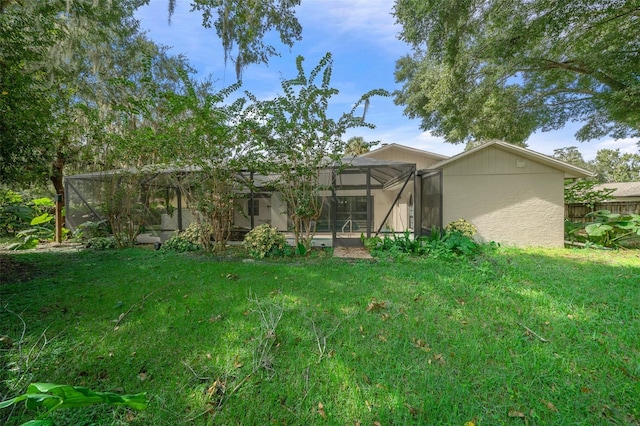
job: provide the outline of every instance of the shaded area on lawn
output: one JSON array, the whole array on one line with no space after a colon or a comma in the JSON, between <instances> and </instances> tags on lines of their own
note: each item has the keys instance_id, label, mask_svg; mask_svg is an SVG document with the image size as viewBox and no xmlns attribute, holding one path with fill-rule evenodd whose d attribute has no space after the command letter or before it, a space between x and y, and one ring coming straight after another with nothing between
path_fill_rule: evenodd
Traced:
<instances>
[{"instance_id":1,"label":"shaded area on lawn","mask_svg":"<svg viewBox=\"0 0 640 426\"><path fill-rule=\"evenodd\" d=\"M0 254L0 285L11 283L27 282L38 277L41 273L36 266L30 263L19 261L12 256Z\"/></svg>"}]
</instances>

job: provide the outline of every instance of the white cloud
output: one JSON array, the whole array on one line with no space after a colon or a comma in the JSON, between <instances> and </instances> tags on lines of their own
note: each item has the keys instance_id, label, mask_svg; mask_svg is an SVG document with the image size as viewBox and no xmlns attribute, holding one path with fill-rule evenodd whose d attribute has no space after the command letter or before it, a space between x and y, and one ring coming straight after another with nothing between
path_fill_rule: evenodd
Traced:
<instances>
[{"instance_id":1,"label":"white cloud","mask_svg":"<svg viewBox=\"0 0 640 426\"><path fill-rule=\"evenodd\" d=\"M396 55L399 50L406 51L406 46L396 38L400 28L395 25L395 18L391 15L393 4L392 0L353 0L349 1L337 0L304 0L299 8L298 17L303 27L303 37L305 32L322 32L325 36L324 44L334 49L342 43L357 43L362 42L368 45L374 45Z\"/></svg>"},{"instance_id":2,"label":"white cloud","mask_svg":"<svg viewBox=\"0 0 640 426\"><path fill-rule=\"evenodd\" d=\"M598 149L619 149L623 153L638 153L639 149L638 144L640 141L640 139L630 138L620 139L617 140L613 139L609 139L601 141L597 143Z\"/></svg>"}]
</instances>

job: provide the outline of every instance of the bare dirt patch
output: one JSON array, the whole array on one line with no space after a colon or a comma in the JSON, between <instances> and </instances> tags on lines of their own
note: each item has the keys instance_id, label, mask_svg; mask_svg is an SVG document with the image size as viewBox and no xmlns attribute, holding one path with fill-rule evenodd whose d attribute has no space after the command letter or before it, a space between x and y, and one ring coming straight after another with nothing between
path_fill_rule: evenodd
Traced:
<instances>
[{"instance_id":1,"label":"bare dirt patch","mask_svg":"<svg viewBox=\"0 0 640 426\"><path fill-rule=\"evenodd\" d=\"M372 257L368 251L368 250L363 247L335 247L334 250L333 256L338 258L353 259L372 259Z\"/></svg>"}]
</instances>

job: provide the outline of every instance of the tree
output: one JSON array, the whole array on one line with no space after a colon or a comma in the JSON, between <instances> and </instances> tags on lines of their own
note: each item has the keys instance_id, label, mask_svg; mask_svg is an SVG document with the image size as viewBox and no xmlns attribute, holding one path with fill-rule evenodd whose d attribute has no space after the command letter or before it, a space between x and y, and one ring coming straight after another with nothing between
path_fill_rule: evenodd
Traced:
<instances>
[{"instance_id":1,"label":"tree","mask_svg":"<svg viewBox=\"0 0 640 426\"><path fill-rule=\"evenodd\" d=\"M289 47L293 46L294 42L301 40L302 29L295 15L295 7L300 4L300 0L233 0L229 1L215 0L193 0L191 4L192 11L201 11L203 20L203 27L208 28L215 27L216 31L222 42L226 62L233 53L236 73L239 80L244 68L251 64L267 63L270 56L279 55L274 46L264 43L265 36L273 30L278 32L281 42ZM176 0L169 0L169 20L175 8Z\"/></svg>"},{"instance_id":2,"label":"tree","mask_svg":"<svg viewBox=\"0 0 640 426\"><path fill-rule=\"evenodd\" d=\"M254 115L264 123L255 133L255 150L264 154L261 159L262 167L260 171L273 177L272 184L283 196L287 203L296 243L309 248L315 233L314 223L320 217L323 207L321 192L330 188L332 181L320 172L328 167L339 167L347 144L341 138L348 129L358 127L375 127L365 121L365 117L354 114L361 105L366 105L371 97L377 95L388 95L386 91L378 89L366 93L356 102L351 110L335 120L328 115L329 101L339 90L330 87L332 68L331 54L327 53L307 76L303 68L303 57L298 56L296 63L298 74L296 78L282 81L283 95L270 101L258 101L253 95L247 94L256 106Z\"/></svg>"},{"instance_id":3,"label":"tree","mask_svg":"<svg viewBox=\"0 0 640 426\"><path fill-rule=\"evenodd\" d=\"M571 120L585 123L576 135L578 140L587 140L608 135L618 138L640 135L640 80L637 70L638 41L637 24L640 8L637 3L593 0L537 0L525 2L480 1L397 0L394 7L395 18L403 28L399 37L413 46L413 54L399 59L396 68L396 79L404 85L396 94L395 103L404 105L407 116L422 119L421 126L451 143L497 138L522 145L534 131L559 129Z\"/></svg>"},{"instance_id":4,"label":"tree","mask_svg":"<svg viewBox=\"0 0 640 426\"><path fill-rule=\"evenodd\" d=\"M46 184L49 170L41 164L50 164L48 160L52 152L52 137L49 131L49 126L53 119L51 107L50 87L46 83L45 73L41 66L46 60L48 49L56 42L55 21L50 6L44 2L30 2L28 7L14 2L1 2L0 7L0 183L7 185L28 185L34 183Z\"/></svg>"},{"instance_id":5,"label":"tree","mask_svg":"<svg viewBox=\"0 0 640 426\"><path fill-rule=\"evenodd\" d=\"M178 70L187 67L183 59L169 59L165 52L140 33L138 22L133 19L133 12L140 2L136 0L105 1L60 0L48 2L13 2L0 8L0 21L2 56L0 60L0 84L5 97L0 97L1 156L0 175L2 182L25 183L49 179L57 194L65 194L62 182L66 166L85 167L93 163L103 167L130 162L132 150L114 149L128 135L139 130L145 94L141 91L151 86L141 83L148 78L167 81L174 79ZM155 150L147 148L136 152L145 154L147 160ZM116 150L121 157L119 163L112 159ZM57 209L60 213L64 203L57 203Z\"/></svg>"},{"instance_id":6,"label":"tree","mask_svg":"<svg viewBox=\"0 0 640 426\"><path fill-rule=\"evenodd\" d=\"M345 155L352 156L357 156L369 152L371 147L376 142L370 143L372 142L366 142L363 137L359 136L355 136L347 140L345 151Z\"/></svg>"},{"instance_id":7,"label":"tree","mask_svg":"<svg viewBox=\"0 0 640 426\"><path fill-rule=\"evenodd\" d=\"M604 183L613 182L619 182L640 181L640 154L621 153L619 149L612 150L610 149L602 149L597 152L595 160L592 163L597 175L597 180Z\"/></svg>"},{"instance_id":8,"label":"tree","mask_svg":"<svg viewBox=\"0 0 640 426\"><path fill-rule=\"evenodd\" d=\"M238 175L246 165L249 149L248 129L246 123L252 121L245 119L245 98L240 98L230 104L224 104L228 95L240 88L240 82L218 92L213 92L210 82L196 83L185 77L184 82L185 87L182 93L166 93L170 115L168 124L162 131L168 138L168 148L165 153L171 155L171 164L194 170L187 177L174 179L181 187L181 192L187 195L188 203L194 212L194 217L202 230L200 243L206 250L221 251L225 249L225 244L230 236L236 199L241 189L238 183ZM210 244L212 235L214 242Z\"/></svg>"},{"instance_id":9,"label":"tree","mask_svg":"<svg viewBox=\"0 0 640 426\"><path fill-rule=\"evenodd\" d=\"M587 170L593 170L593 166L584 160L583 156L575 145L568 147L554 149L553 157L559 160Z\"/></svg>"}]
</instances>

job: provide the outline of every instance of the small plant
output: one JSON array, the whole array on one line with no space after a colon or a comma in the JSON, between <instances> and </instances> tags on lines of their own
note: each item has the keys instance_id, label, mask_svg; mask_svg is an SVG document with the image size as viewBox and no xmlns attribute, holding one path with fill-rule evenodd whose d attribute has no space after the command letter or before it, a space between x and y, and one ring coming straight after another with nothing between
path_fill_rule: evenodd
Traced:
<instances>
[{"instance_id":1,"label":"small plant","mask_svg":"<svg viewBox=\"0 0 640 426\"><path fill-rule=\"evenodd\" d=\"M30 229L34 226L40 226L51 230L51 235L53 235L53 224L51 223L54 218L52 214L54 203L50 198L39 198L26 201L22 195L16 192L9 190L0 190L0 236L14 236L21 231Z\"/></svg>"},{"instance_id":2,"label":"small plant","mask_svg":"<svg viewBox=\"0 0 640 426\"><path fill-rule=\"evenodd\" d=\"M85 247L90 248L96 250L101 250L114 249L118 248L117 242L116 242L115 238L111 237L93 237L95 238L90 238L85 241Z\"/></svg>"},{"instance_id":3,"label":"small plant","mask_svg":"<svg viewBox=\"0 0 640 426\"><path fill-rule=\"evenodd\" d=\"M445 247L453 253L467 256L475 253L480 246L466 233L456 230L453 231L445 232L442 241Z\"/></svg>"},{"instance_id":4,"label":"small plant","mask_svg":"<svg viewBox=\"0 0 640 426\"><path fill-rule=\"evenodd\" d=\"M80 242L86 242L92 239L100 237L108 237L110 233L108 223L105 219L100 221L88 221L81 224L77 227L73 234L73 239Z\"/></svg>"},{"instance_id":5,"label":"small plant","mask_svg":"<svg viewBox=\"0 0 640 426\"><path fill-rule=\"evenodd\" d=\"M182 253L183 252L188 252L201 250L201 246L193 241L185 235L186 231L182 233L173 236L163 243L161 249L164 251L170 251Z\"/></svg>"},{"instance_id":6,"label":"small plant","mask_svg":"<svg viewBox=\"0 0 640 426\"><path fill-rule=\"evenodd\" d=\"M590 223L585 226L584 230L588 236L589 241L607 247L621 247L625 241L640 236L640 215L634 214L630 214L624 215L612 213L607 210L602 210L589 213L585 216L594 218L594 222Z\"/></svg>"},{"instance_id":7,"label":"small plant","mask_svg":"<svg viewBox=\"0 0 640 426\"><path fill-rule=\"evenodd\" d=\"M245 237L243 244L244 246L252 257L261 258L281 254L287 245L286 237L276 229L267 224L262 224L250 231Z\"/></svg>"},{"instance_id":8,"label":"small plant","mask_svg":"<svg viewBox=\"0 0 640 426\"><path fill-rule=\"evenodd\" d=\"M9 250L22 250L35 248L40 241L52 240L54 235L54 231L51 223L54 218L54 216L46 212L33 218L30 222L31 228L25 229L17 233L15 238L20 240L8 246Z\"/></svg>"},{"instance_id":9,"label":"small plant","mask_svg":"<svg viewBox=\"0 0 640 426\"><path fill-rule=\"evenodd\" d=\"M198 246L202 246L206 242L211 241L211 232L212 234L211 226L201 221L195 221L190 223L188 227L180 235L183 239L193 244Z\"/></svg>"},{"instance_id":10,"label":"small plant","mask_svg":"<svg viewBox=\"0 0 640 426\"><path fill-rule=\"evenodd\" d=\"M476 227L464 219L462 218L452 222L445 226L445 233L450 234L454 232L458 232L463 235L470 238L474 237L476 235L477 231Z\"/></svg>"},{"instance_id":11,"label":"small plant","mask_svg":"<svg viewBox=\"0 0 640 426\"><path fill-rule=\"evenodd\" d=\"M4 190L0 189L0 236L10 236L15 235L15 233L24 228L24 224L30 222L32 215L32 209L24 204L23 195L11 190Z\"/></svg>"},{"instance_id":12,"label":"small plant","mask_svg":"<svg viewBox=\"0 0 640 426\"><path fill-rule=\"evenodd\" d=\"M40 241L52 240L54 237L54 217L51 213L55 203L49 198L42 198L34 199L28 202L24 202L21 195L12 191L5 191L0 196L0 222L3 227L1 234L9 235L13 235L16 241L7 247L12 250L18 250L31 249L36 247Z\"/></svg>"},{"instance_id":13,"label":"small plant","mask_svg":"<svg viewBox=\"0 0 640 426\"><path fill-rule=\"evenodd\" d=\"M33 383L28 386L26 393L14 398L0 402L0 409L25 401L27 409L33 410L44 409L48 410L38 418L23 424L23 426L45 426L53 425L52 421L47 418L54 410L65 408L76 408L99 404L104 404L126 406L138 410L146 409L148 404L145 392L133 395L123 395L107 392L96 392L83 387L45 383Z\"/></svg>"}]
</instances>

